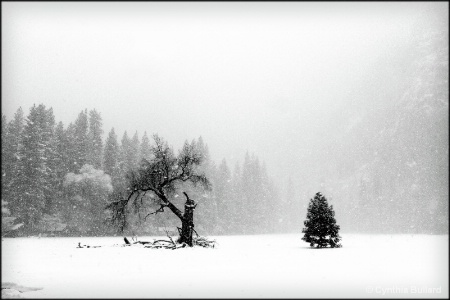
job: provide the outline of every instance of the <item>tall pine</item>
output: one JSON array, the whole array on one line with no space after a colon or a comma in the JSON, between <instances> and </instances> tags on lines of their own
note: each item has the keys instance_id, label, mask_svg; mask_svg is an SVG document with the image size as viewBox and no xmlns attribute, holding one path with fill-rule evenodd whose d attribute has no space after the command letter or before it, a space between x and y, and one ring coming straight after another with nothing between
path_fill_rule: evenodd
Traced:
<instances>
[{"instance_id":1,"label":"tall pine","mask_svg":"<svg viewBox=\"0 0 450 300\"><path fill-rule=\"evenodd\" d=\"M218 229L218 210L216 200L217 200L213 193L214 187L215 178L216 170L215 164L210 160L210 156L208 146L203 140L201 136L196 140L192 140L191 145L198 149L199 153L201 153L203 157L203 163L197 168L202 172L210 179L213 187L211 191L203 190L197 192L199 193L193 193L193 198L197 197L198 201L197 213L198 221L199 226L201 226L203 230L211 234L215 234Z\"/></svg>"},{"instance_id":2,"label":"tall pine","mask_svg":"<svg viewBox=\"0 0 450 300\"><path fill-rule=\"evenodd\" d=\"M232 219L231 221L232 213L232 190L231 173L228 167L225 159L223 159L218 169L217 176L215 176L214 189L215 198L217 203L217 208L219 212L218 219L218 227L219 231L218 233L222 234L231 232L232 228Z\"/></svg>"},{"instance_id":3,"label":"tall pine","mask_svg":"<svg viewBox=\"0 0 450 300\"><path fill-rule=\"evenodd\" d=\"M102 138L103 131L102 128L102 119L100 114L94 109L89 112L89 120L88 141L88 145L87 163L91 165L96 169L100 169L102 166L103 143Z\"/></svg>"},{"instance_id":4,"label":"tall pine","mask_svg":"<svg viewBox=\"0 0 450 300\"><path fill-rule=\"evenodd\" d=\"M55 129L55 167L54 171L56 175L57 181L57 187L55 203L55 210L58 211L60 210L62 205L63 189L63 185L64 177L69 171L69 155L67 131L65 130L62 122L59 122Z\"/></svg>"},{"instance_id":5,"label":"tall pine","mask_svg":"<svg viewBox=\"0 0 450 300\"><path fill-rule=\"evenodd\" d=\"M46 183L44 191L44 195L46 200L45 207L45 212L49 213L53 210L55 202L57 199L58 182L57 173L58 165L59 163L57 151L57 147L55 135L55 119L52 108L50 108L45 111L45 121L43 124L43 137L42 139L45 144L45 151L44 155L46 160L47 175L46 179Z\"/></svg>"},{"instance_id":6,"label":"tall pine","mask_svg":"<svg viewBox=\"0 0 450 300\"><path fill-rule=\"evenodd\" d=\"M125 131L122 137L120 145L119 166L120 164L121 177L125 180L127 172L131 169L130 162L130 154L131 142L129 137L128 136L127 131Z\"/></svg>"},{"instance_id":7,"label":"tall pine","mask_svg":"<svg viewBox=\"0 0 450 300\"><path fill-rule=\"evenodd\" d=\"M75 152L74 163L75 165L73 169L77 171L85 164L88 162L89 144L88 133L89 129L87 108L86 110L80 112L76 121L75 120L74 133L74 148Z\"/></svg>"},{"instance_id":8,"label":"tall pine","mask_svg":"<svg viewBox=\"0 0 450 300\"><path fill-rule=\"evenodd\" d=\"M143 159L150 160L151 155L151 151L150 142L146 132L144 132L140 146L138 163L139 162Z\"/></svg>"},{"instance_id":9,"label":"tall pine","mask_svg":"<svg viewBox=\"0 0 450 300\"><path fill-rule=\"evenodd\" d=\"M103 168L105 173L111 176L112 184L115 191L117 191L122 184L120 168L119 161L120 150L114 128L112 128L107 137L105 144L103 160Z\"/></svg>"},{"instance_id":10,"label":"tall pine","mask_svg":"<svg viewBox=\"0 0 450 300\"><path fill-rule=\"evenodd\" d=\"M51 178L50 169L48 164L49 154L48 148L52 142L49 128L52 122L52 112L47 110L42 103L38 106L34 105L31 109L26 121L23 138L23 146L19 150L18 174L14 179L14 186L18 193L14 207L15 208L14 215L23 221L25 229L29 232L36 231L36 226L42 217L47 201L48 193L51 189Z\"/></svg>"},{"instance_id":11,"label":"tall pine","mask_svg":"<svg viewBox=\"0 0 450 300\"><path fill-rule=\"evenodd\" d=\"M129 165L131 169L136 169L138 165L139 160L140 142L139 140L137 130L130 141L129 148L129 152L127 156L127 160Z\"/></svg>"},{"instance_id":12,"label":"tall pine","mask_svg":"<svg viewBox=\"0 0 450 300\"><path fill-rule=\"evenodd\" d=\"M25 122L23 111L21 107L15 112L14 119L7 123L6 122L6 117L2 116L2 178L1 182L2 186L2 199L10 203L10 207L14 208L17 191L13 185L14 178L18 175L19 150L23 147L22 141Z\"/></svg>"},{"instance_id":13,"label":"tall pine","mask_svg":"<svg viewBox=\"0 0 450 300\"><path fill-rule=\"evenodd\" d=\"M79 169L78 164L78 152L76 144L75 131L75 125L72 123L70 123L65 131L65 135L66 141L65 139L66 155L66 164L68 172L75 172Z\"/></svg>"},{"instance_id":14,"label":"tall pine","mask_svg":"<svg viewBox=\"0 0 450 300\"><path fill-rule=\"evenodd\" d=\"M241 178L242 176L241 168L239 162L236 162L233 172L231 184L231 196L232 216L231 220L232 226L231 225L233 234L238 234L242 233L242 228L245 221L245 214L243 208L242 200L243 196L243 186Z\"/></svg>"}]
</instances>

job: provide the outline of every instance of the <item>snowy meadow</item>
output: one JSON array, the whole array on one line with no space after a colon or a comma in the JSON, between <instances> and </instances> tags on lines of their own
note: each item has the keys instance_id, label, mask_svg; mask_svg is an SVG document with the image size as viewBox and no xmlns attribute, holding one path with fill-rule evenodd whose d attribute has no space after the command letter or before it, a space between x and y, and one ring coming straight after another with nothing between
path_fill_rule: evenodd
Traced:
<instances>
[{"instance_id":1,"label":"snowy meadow","mask_svg":"<svg viewBox=\"0 0 450 300\"><path fill-rule=\"evenodd\" d=\"M343 248L314 249L300 239L300 234L283 234L279 235L216 236L217 248L211 249L198 247L173 250L161 249L148 249L138 245L123 247L123 237L6 238L2 242L2 283L9 282L28 287L37 287L43 289L18 294L25 298L217 298L227 297L256 298L350 297L381 298L448 298L448 235L379 235L341 234ZM98 248L77 248L78 243L94 246L103 246ZM151 241L154 237L138 237L142 241Z\"/></svg>"}]
</instances>

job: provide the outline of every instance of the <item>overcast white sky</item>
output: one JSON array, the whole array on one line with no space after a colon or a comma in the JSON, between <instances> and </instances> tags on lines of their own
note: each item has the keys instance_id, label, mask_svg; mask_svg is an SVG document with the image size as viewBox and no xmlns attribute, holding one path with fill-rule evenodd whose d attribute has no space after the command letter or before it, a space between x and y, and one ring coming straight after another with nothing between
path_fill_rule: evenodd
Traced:
<instances>
[{"instance_id":1,"label":"overcast white sky","mask_svg":"<svg viewBox=\"0 0 450 300\"><path fill-rule=\"evenodd\" d=\"M289 173L292 162L316 138L322 122L344 101L349 89L355 86L383 53L389 51L411 31L411 27L430 5L448 7L447 3L347 2L328 3L306 2L167 2L2 2L2 111L9 120L20 105L26 114L34 103L53 107L56 118L66 126L75 119L82 109L97 109L103 116L105 135L114 127L120 139L125 130L132 136L137 129L140 139L144 131L160 134L178 149L184 140L203 136L215 161L226 158L232 167L237 159L241 161L246 150L253 152L267 163L267 167L278 176Z\"/></svg>"}]
</instances>

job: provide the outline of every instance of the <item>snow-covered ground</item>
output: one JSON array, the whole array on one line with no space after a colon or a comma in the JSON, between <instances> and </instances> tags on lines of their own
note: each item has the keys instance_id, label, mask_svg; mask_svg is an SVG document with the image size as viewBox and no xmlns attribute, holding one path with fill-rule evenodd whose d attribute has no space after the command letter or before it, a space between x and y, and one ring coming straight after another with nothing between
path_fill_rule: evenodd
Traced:
<instances>
[{"instance_id":1,"label":"snow-covered ground","mask_svg":"<svg viewBox=\"0 0 450 300\"><path fill-rule=\"evenodd\" d=\"M244 297L259 298L347 297L392 298L397 297L448 298L448 250L449 235L371 235L343 234L343 249L311 249L308 244L300 240L301 234L287 235L223 236L213 237L219 244L216 249L186 248L176 250L148 249L139 246L119 247L113 244L123 244L122 237L80 238L3 238L2 243L2 282L10 282L29 287L39 287L43 290L21 293L23 297L38 298L96 298L153 298L174 297L191 298ZM92 245L105 245L100 248L76 248L78 243ZM153 239L140 237L144 241Z\"/></svg>"}]
</instances>

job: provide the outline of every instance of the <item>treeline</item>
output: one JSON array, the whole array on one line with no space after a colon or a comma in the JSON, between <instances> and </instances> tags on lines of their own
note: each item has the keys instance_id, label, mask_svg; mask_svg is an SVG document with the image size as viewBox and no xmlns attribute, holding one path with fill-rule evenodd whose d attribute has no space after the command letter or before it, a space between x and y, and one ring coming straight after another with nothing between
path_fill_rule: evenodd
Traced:
<instances>
[{"instance_id":1,"label":"treeline","mask_svg":"<svg viewBox=\"0 0 450 300\"><path fill-rule=\"evenodd\" d=\"M138 166L141 159L150 159L151 140L145 131L141 139L136 131L131 137L125 130L120 142L113 127L109 132L104 142L101 114L95 110L82 110L76 120L66 126L61 122L56 123L52 108L48 108L41 104L30 108L29 114L25 117L22 108L18 109L12 120L8 121L3 114L2 119L2 220L8 221L1 234L26 235L44 233L51 233L57 235L107 235L115 233L113 228L107 224L108 212L103 208L118 195L125 195L127 190L127 174ZM245 154L242 164L236 163L232 171L224 158L218 165L210 159L207 145L201 137L193 141L204 155L205 161L202 167L212 184L212 191L191 190L192 196L198 204L195 214L196 229L203 234L245 234L268 233L276 230L283 211L277 203L278 195L275 187L268 174L264 164L255 155ZM148 218L145 223L138 219L128 230L136 234L164 234L160 228L170 229L178 225L170 214L161 213ZM182 197L178 197L180 202L174 201L182 209Z\"/></svg>"}]
</instances>

